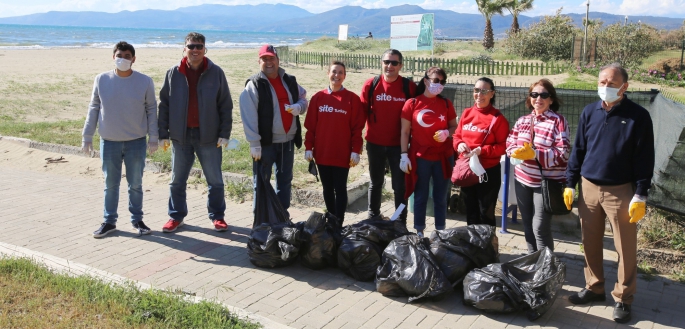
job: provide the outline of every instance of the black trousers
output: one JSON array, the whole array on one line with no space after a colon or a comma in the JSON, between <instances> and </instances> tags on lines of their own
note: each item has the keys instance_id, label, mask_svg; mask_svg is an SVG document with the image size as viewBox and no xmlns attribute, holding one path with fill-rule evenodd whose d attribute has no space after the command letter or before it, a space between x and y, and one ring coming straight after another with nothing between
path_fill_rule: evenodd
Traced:
<instances>
[{"instance_id":1,"label":"black trousers","mask_svg":"<svg viewBox=\"0 0 685 329\"><path fill-rule=\"evenodd\" d=\"M501 183L501 166L498 162L496 166L486 169L488 181L468 187L461 187L461 193L463 194L466 209L467 225L478 224L487 224L492 226L496 226L495 212L495 208Z\"/></svg>"},{"instance_id":2,"label":"black trousers","mask_svg":"<svg viewBox=\"0 0 685 329\"><path fill-rule=\"evenodd\" d=\"M334 215L342 221L344 218L348 202L347 187L347 181L349 172L349 168L317 164L318 171L323 188L323 195L326 207L328 212Z\"/></svg>"},{"instance_id":3,"label":"black trousers","mask_svg":"<svg viewBox=\"0 0 685 329\"><path fill-rule=\"evenodd\" d=\"M368 207L369 217L379 216L382 196L383 185L385 181L385 176L386 160L390 168L394 195L395 209L402 203L408 206L407 201L404 197L405 189L405 173L400 170L399 166L401 154L401 150L400 146L391 146L387 147L367 142L366 147L369 164L370 183L368 193ZM400 220L406 223L407 213L406 207L400 215Z\"/></svg>"}]
</instances>

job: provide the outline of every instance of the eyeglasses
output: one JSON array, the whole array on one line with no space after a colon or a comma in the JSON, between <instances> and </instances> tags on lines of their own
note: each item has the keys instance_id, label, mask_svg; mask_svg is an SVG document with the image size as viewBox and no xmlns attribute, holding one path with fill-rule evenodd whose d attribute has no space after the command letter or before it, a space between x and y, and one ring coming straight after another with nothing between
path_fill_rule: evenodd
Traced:
<instances>
[{"instance_id":1,"label":"eyeglasses","mask_svg":"<svg viewBox=\"0 0 685 329\"><path fill-rule=\"evenodd\" d=\"M492 90L478 88L474 88L473 91L476 95L477 94L485 95L492 91Z\"/></svg>"},{"instance_id":2,"label":"eyeglasses","mask_svg":"<svg viewBox=\"0 0 685 329\"><path fill-rule=\"evenodd\" d=\"M424 78L433 83L439 83L443 85L447 84L446 83L446 81L442 80L439 78L433 78L433 79L426 77L424 77Z\"/></svg>"},{"instance_id":3,"label":"eyeglasses","mask_svg":"<svg viewBox=\"0 0 685 329\"><path fill-rule=\"evenodd\" d=\"M204 49L204 45L202 44L188 44L185 46L189 49L193 50L197 49L198 50L202 50Z\"/></svg>"},{"instance_id":4,"label":"eyeglasses","mask_svg":"<svg viewBox=\"0 0 685 329\"><path fill-rule=\"evenodd\" d=\"M382 62L386 65L398 66L400 63L399 61L393 60L382 60Z\"/></svg>"},{"instance_id":5,"label":"eyeglasses","mask_svg":"<svg viewBox=\"0 0 685 329\"><path fill-rule=\"evenodd\" d=\"M551 96L550 93L546 92L539 93L537 92L533 92L529 93L529 96L534 99L538 98L538 96L542 98L543 99L547 99Z\"/></svg>"}]
</instances>

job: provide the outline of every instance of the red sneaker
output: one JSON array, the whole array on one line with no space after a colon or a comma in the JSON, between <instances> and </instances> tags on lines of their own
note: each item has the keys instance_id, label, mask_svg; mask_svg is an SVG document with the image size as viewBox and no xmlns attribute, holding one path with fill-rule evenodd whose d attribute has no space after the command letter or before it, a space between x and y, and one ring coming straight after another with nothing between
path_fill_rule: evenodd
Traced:
<instances>
[{"instance_id":1,"label":"red sneaker","mask_svg":"<svg viewBox=\"0 0 685 329\"><path fill-rule=\"evenodd\" d=\"M162 232L169 233L169 232L173 232L179 227L183 225L183 221L176 220L172 219L169 219L165 225L163 227Z\"/></svg>"},{"instance_id":2,"label":"red sneaker","mask_svg":"<svg viewBox=\"0 0 685 329\"><path fill-rule=\"evenodd\" d=\"M228 230L228 226L224 220L225 219L218 219L213 221L214 227L215 227L215 231L222 232L226 231Z\"/></svg>"}]
</instances>

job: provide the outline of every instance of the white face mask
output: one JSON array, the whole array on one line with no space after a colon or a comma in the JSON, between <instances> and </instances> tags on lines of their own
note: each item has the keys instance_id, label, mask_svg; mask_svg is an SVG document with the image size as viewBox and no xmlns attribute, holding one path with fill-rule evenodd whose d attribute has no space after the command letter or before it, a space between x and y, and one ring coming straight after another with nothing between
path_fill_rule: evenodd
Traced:
<instances>
[{"instance_id":1,"label":"white face mask","mask_svg":"<svg viewBox=\"0 0 685 329\"><path fill-rule=\"evenodd\" d=\"M482 182L487 182L487 177L485 169L482 166L477 155L474 155L470 157L469 162L469 166L472 171L478 176L479 176L479 180L482 184Z\"/></svg>"},{"instance_id":2,"label":"white face mask","mask_svg":"<svg viewBox=\"0 0 685 329\"><path fill-rule=\"evenodd\" d=\"M131 67L132 61L124 58L120 58L118 57L116 58L115 59L115 64L116 68L120 71L127 71L131 69Z\"/></svg>"},{"instance_id":3,"label":"white face mask","mask_svg":"<svg viewBox=\"0 0 685 329\"><path fill-rule=\"evenodd\" d=\"M442 84L438 83L433 83L431 82L427 89L428 89L428 92L433 95L437 95L441 93L443 91L444 87Z\"/></svg>"},{"instance_id":4,"label":"white face mask","mask_svg":"<svg viewBox=\"0 0 685 329\"><path fill-rule=\"evenodd\" d=\"M605 87L598 87L598 94L601 99L607 103L611 103L619 99L620 97L618 94L619 90L622 88L623 84L619 88Z\"/></svg>"}]
</instances>

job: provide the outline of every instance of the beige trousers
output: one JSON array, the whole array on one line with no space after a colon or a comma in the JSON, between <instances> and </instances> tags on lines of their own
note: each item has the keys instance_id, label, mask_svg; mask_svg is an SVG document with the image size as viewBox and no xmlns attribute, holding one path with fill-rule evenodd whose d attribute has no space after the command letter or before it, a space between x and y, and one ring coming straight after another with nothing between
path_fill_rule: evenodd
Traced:
<instances>
[{"instance_id":1,"label":"beige trousers","mask_svg":"<svg viewBox=\"0 0 685 329\"><path fill-rule=\"evenodd\" d=\"M603 265L603 242L605 223L605 218L608 218L613 230L615 248L619 256L618 267L618 279L611 294L615 301L632 304L636 290L637 272L637 225L629 222L629 205L635 191L633 183L613 186L606 186L596 185L582 177L580 186L578 208L581 223L585 262L584 272L586 281L586 289L601 294L605 293L605 281Z\"/></svg>"}]
</instances>

